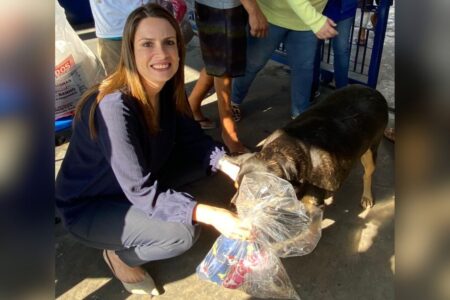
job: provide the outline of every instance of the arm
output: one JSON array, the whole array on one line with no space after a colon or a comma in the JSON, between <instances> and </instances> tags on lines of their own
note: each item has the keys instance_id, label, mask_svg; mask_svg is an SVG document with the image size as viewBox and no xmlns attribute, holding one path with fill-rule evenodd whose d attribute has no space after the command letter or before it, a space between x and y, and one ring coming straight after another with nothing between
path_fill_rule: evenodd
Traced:
<instances>
[{"instance_id":1,"label":"arm","mask_svg":"<svg viewBox=\"0 0 450 300\"><path fill-rule=\"evenodd\" d=\"M116 179L127 199L134 205L152 217L167 221L179 222L188 224L192 223L192 212L196 203L189 195L171 190L161 191L152 171L151 153L144 153L144 149L139 136L145 133L137 115L137 111L122 101L120 93L114 93L106 96L100 103L96 112L96 126L98 130L98 136L97 141L104 156L110 165Z\"/></svg>"},{"instance_id":2,"label":"arm","mask_svg":"<svg viewBox=\"0 0 450 300\"><path fill-rule=\"evenodd\" d=\"M255 0L241 0L242 5L247 12L249 16L249 20L250 30L251 35L258 38L262 38L266 36L268 32L268 23L266 18L260 9L258 5Z\"/></svg>"},{"instance_id":3,"label":"arm","mask_svg":"<svg viewBox=\"0 0 450 300\"><path fill-rule=\"evenodd\" d=\"M249 224L240 220L236 215L225 209L211 206L203 204L197 204L194 210L193 216L193 220L206 224L214 226L217 230L227 237L231 238L240 239L245 239L249 238L251 228Z\"/></svg>"},{"instance_id":4,"label":"arm","mask_svg":"<svg viewBox=\"0 0 450 300\"><path fill-rule=\"evenodd\" d=\"M312 6L309 0L286 0L291 8L299 17L305 24L309 26L319 39L324 39L331 38L337 35L337 31L333 28L337 25L330 19L329 19L316 10L314 6Z\"/></svg>"}]
</instances>

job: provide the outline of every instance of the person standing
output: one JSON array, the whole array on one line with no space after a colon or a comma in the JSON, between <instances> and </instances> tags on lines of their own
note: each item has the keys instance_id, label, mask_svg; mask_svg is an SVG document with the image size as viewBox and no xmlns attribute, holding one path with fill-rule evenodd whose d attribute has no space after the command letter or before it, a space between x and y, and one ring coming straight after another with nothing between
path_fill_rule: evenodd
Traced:
<instances>
[{"instance_id":1,"label":"person standing","mask_svg":"<svg viewBox=\"0 0 450 300\"><path fill-rule=\"evenodd\" d=\"M94 21L97 40L97 48L98 54L105 68L106 74L109 75L114 71L118 64L120 56L122 40L122 36L125 22L128 15L136 8L143 5L149 1L147 0L89 0Z\"/></svg>"},{"instance_id":2,"label":"person standing","mask_svg":"<svg viewBox=\"0 0 450 300\"><path fill-rule=\"evenodd\" d=\"M201 95L209 90L211 80L207 76L211 76L217 95L219 112L222 129L222 140L232 153L240 153L248 151L239 140L236 125L232 117L231 104L231 86L232 78L244 75L246 64L245 50L246 46L246 28L249 23L251 35L258 39L267 35L268 24L266 19L259 8L255 0L195 0L196 19L202 55L205 66L205 72L200 72L199 86L195 87L193 92L198 97L191 97L190 102L194 112L199 118L198 110L202 99Z\"/></svg>"},{"instance_id":3,"label":"person standing","mask_svg":"<svg viewBox=\"0 0 450 300\"><path fill-rule=\"evenodd\" d=\"M336 28L339 33L338 35L331 39L334 57L333 65L334 69L335 87L338 88L344 87L348 85L348 77L350 54L350 35L352 26L354 22L356 11L358 4L358 0L329 0L324 10L323 14L334 21L336 24ZM323 41L319 41L315 57L314 74L312 93L311 93L313 97L317 92L319 87L320 67L320 51L323 46Z\"/></svg>"},{"instance_id":4,"label":"person standing","mask_svg":"<svg viewBox=\"0 0 450 300\"><path fill-rule=\"evenodd\" d=\"M333 28L337 25L330 19L321 14L326 4L326 0L288 0L284 1L258 0L259 6L269 22L269 28L268 35L264 38L258 39L249 35L247 45L247 65L245 71L245 76L236 78L233 82L232 91L232 104L234 113L240 115L240 105L244 100L253 81L258 73L265 65L270 58L274 50L283 42L286 48L288 63L291 70L291 115L293 119L309 107L309 101L313 76L314 60L317 44L317 38L325 39L334 37L338 32Z\"/></svg>"}]
</instances>

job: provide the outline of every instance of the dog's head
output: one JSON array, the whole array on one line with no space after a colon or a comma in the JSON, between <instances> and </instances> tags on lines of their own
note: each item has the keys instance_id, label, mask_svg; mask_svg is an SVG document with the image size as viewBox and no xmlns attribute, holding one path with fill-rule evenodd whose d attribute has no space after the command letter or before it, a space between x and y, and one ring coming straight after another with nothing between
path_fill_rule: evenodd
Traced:
<instances>
[{"instance_id":1,"label":"dog's head","mask_svg":"<svg viewBox=\"0 0 450 300\"><path fill-rule=\"evenodd\" d=\"M238 188L242 180L244 175L249 173L258 171L261 172L270 172L270 170L266 163L261 159L259 153L248 153L235 156L227 156L227 160L233 164L239 166L239 171L235 179L235 187Z\"/></svg>"},{"instance_id":2,"label":"dog's head","mask_svg":"<svg viewBox=\"0 0 450 300\"><path fill-rule=\"evenodd\" d=\"M276 155L272 155L269 157L267 157L261 152L257 153L252 153L244 154L230 158L230 162L234 164L239 166L239 171L235 179L235 187L238 188L244 176L249 173L254 172L263 172L270 173L279 177L285 179L289 181L298 179L292 175L297 174L295 166L295 162L290 160L285 157L276 157ZM280 158L282 161L280 164Z\"/></svg>"}]
</instances>

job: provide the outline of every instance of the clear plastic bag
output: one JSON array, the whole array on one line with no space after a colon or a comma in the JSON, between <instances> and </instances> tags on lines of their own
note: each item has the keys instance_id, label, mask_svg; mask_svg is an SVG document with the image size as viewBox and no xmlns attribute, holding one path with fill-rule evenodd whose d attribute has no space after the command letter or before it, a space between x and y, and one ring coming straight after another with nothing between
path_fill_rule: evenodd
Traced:
<instances>
[{"instance_id":1,"label":"clear plastic bag","mask_svg":"<svg viewBox=\"0 0 450 300\"><path fill-rule=\"evenodd\" d=\"M208 254L197 268L197 273L200 278L211 281L226 288L238 288L253 296L265 298L299 299L279 258L304 255L310 253L316 246L321 236L321 227L322 213L321 209L314 207L305 208L304 204L297 200L295 192L291 184L287 181L268 173L253 172L245 175L234 199L238 212L238 216L252 225L253 241L242 241L229 239L223 236L219 237Z\"/></svg>"},{"instance_id":2,"label":"clear plastic bag","mask_svg":"<svg viewBox=\"0 0 450 300\"><path fill-rule=\"evenodd\" d=\"M220 286L231 289L239 289L250 295L261 298L300 299L293 287L289 278L280 260L272 251L268 250L256 241L246 241L230 239L221 235L216 241L212 248L201 263L197 268L197 275L202 279L211 281Z\"/></svg>"},{"instance_id":3,"label":"clear plastic bag","mask_svg":"<svg viewBox=\"0 0 450 300\"><path fill-rule=\"evenodd\" d=\"M322 210L314 206L306 208L302 202L298 201L294 190L291 184L287 181L269 173L258 172L254 172L244 176L238 191L233 201L237 208L239 216L243 219L248 219L250 223L255 229L258 241L269 246L280 257L285 257L300 256L308 254L313 251L321 237L321 232Z\"/></svg>"},{"instance_id":4,"label":"clear plastic bag","mask_svg":"<svg viewBox=\"0 0 450 300\"><path fill-rule=\"evenodd\" d=\"M72 115L74 113L76 104L84 92L91 86L101 81L105 76L105 71L100 61L88 47L79 37L67 21L63 8L55 0L55 120L63 117Z\"/></svg>"}]
</instances>

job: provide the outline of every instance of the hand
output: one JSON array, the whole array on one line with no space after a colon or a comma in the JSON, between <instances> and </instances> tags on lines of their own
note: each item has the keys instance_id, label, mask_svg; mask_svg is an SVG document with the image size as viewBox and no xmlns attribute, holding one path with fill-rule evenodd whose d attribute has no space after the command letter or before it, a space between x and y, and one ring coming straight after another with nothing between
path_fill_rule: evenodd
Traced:
<instances>
[{"instance_id":1,"label":"hand","mask_svg":"<svg viewBox=\"0 0 450 300\"><path fill-rule=\"evenodd\" d=\"M205 223L214 226L220 233L229 238L238 239L242 239L244 240L250 238L251 226L248 224L240 220L237 215L225 209L215 207L207 205L202 204L198 204L195 209L193 219L199 222Z\"/></svg>"},{"instance_id":2,"label":"hand","mask_svg":"<svg viewBox=\"0 0 450 300\"><path fill-rule=\"evenodd\" d=\"M336 25L336 23L332 20L328 18L327 19L325 23L320 30L316 33L315 33L318 39L328 39L332 38L338 34L338 33L334 28Z\"/></svg>"},{"instance_id":3,"label":"hand","mask_svg":"<svg viewBox=\"0 0 450 300\"><path fill-rule=\"evenodd\" d=\"M257 38L262 38L267 36L269 26L266 17L264 16L255 0L241 0L242 5L247 12L249 16L249 21L250 31L251 35Z\"/></svg>"},{"instance_id":4,"label":"hand","mask_svg":"<svg viewBox=\"0 0 450 300\"><path fill-rule=\"evenodd\" d=\"M259 38L263 38L267 36L268 32L268 23L266 18L262 12L258 9L256 9L254 13L250 14L249 17L250 32L253 37Z\"/></svg>"}]
</instances>

